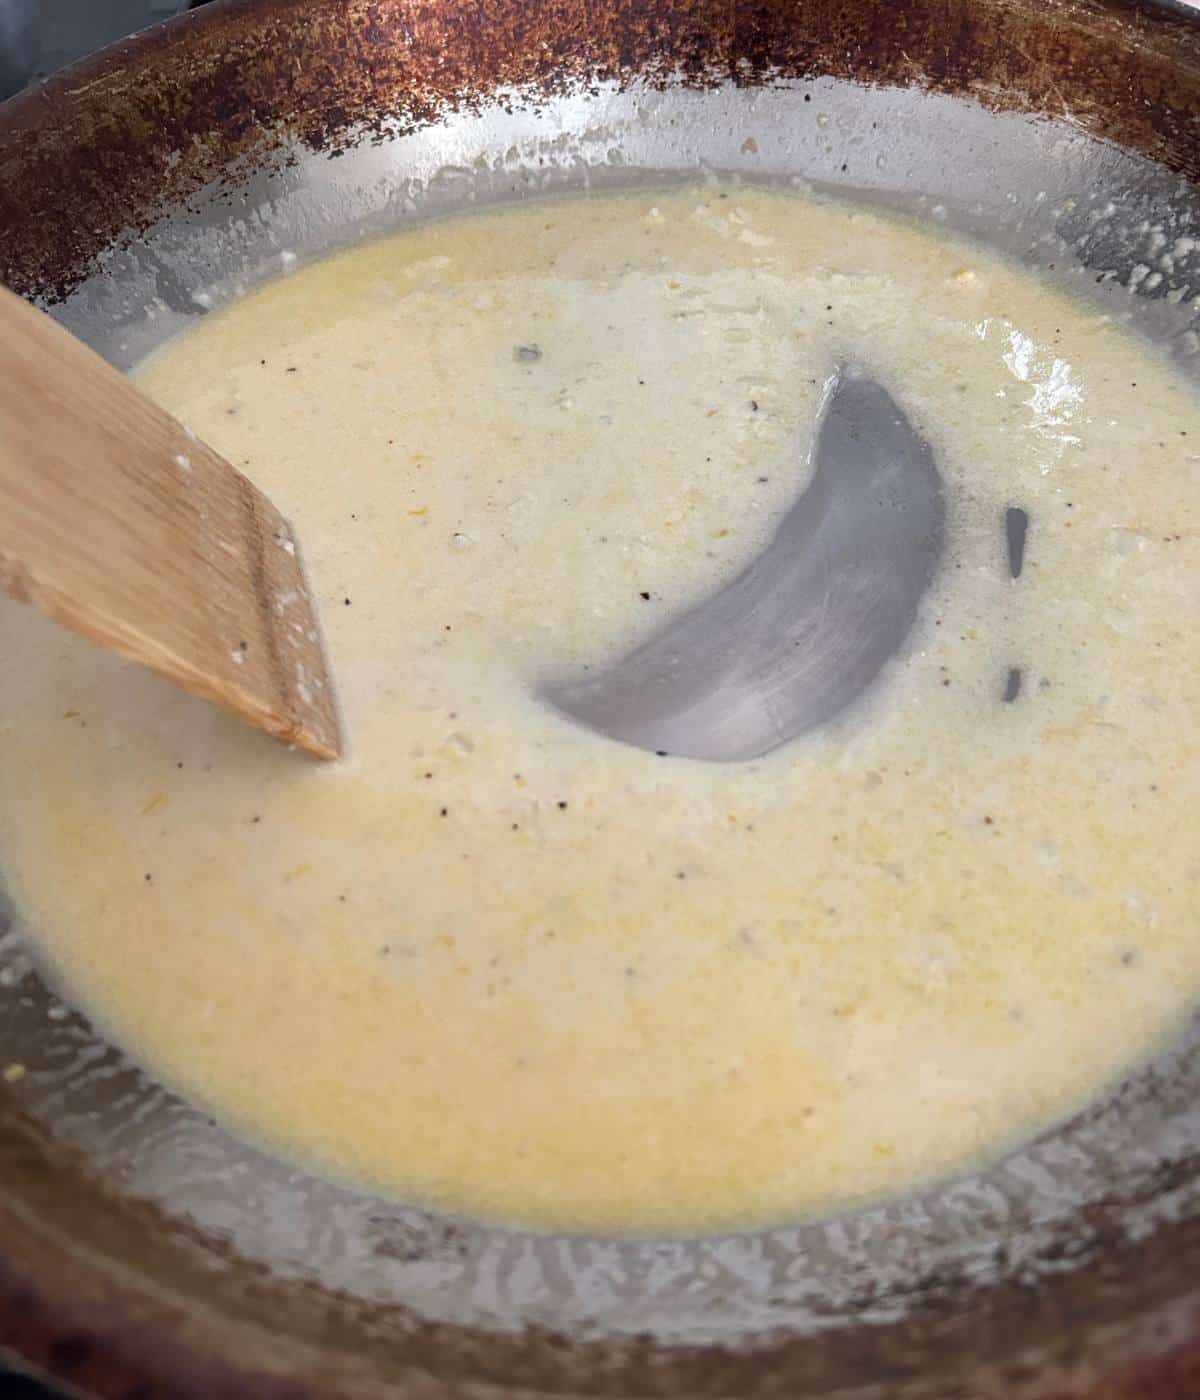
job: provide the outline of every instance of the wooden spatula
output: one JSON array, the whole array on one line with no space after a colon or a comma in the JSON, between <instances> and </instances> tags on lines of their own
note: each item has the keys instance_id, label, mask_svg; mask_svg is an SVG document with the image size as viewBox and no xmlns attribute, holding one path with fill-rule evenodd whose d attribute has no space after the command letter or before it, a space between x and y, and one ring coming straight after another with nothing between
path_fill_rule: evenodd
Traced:
<instances>
[{"instance_id":1,"label":"wooden spatula","mask_svg":"<svg viewBox=\"0 0 1200 1400\"><path fill-rule=\"evenodd\" d=\"M323 760L340 757L341 740L333 687L294 534L279 512L243 475L45 314L0 287L0 587L81 635L216 703L258 728Z\"/></svg>"}]
</instances>

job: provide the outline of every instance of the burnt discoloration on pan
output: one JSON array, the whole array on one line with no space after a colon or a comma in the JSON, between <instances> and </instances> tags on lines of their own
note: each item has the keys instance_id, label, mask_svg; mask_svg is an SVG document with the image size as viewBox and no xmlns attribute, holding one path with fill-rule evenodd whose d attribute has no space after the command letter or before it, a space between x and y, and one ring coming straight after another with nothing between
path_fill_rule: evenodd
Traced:
<instances>
[{"instance_id":1,"label":"burnt discoloration on pan","mask_svg":"<svg viewBox=\"0 0 1200 1400\"><path fill-rule=\"evenodd\" d=\"M967 1274L951 1269L925 1279L907 1304L909 1321L897 1326L855 1326L853 1307L822 1338L774 1336L751 1348L657 1346L647 1334L600 1342L533 1327L515 1336L430 1323L298 1282L276 1281L231 1257L221 1271L221 1305L211 1306L214 1242L129 1200L112 1201L34 1130L9 1122L0 1184L5 1199L19 1198L50 1224L41 1227L0 1200L0 1335L29 1359L96 1395L252 1395L274 1400L373 1400L387 1396L683 1395L693 1396L837 1394L860 1400L1069 1400L1174 1400L1196 1393L1200 1364L1194 1304L1177 1303L1179 1284L1200 1263L1200 1220L1180 1224L1168 1256L1154 1239L1131 1245L1100 1209L1046 1245L1044 1263L1057 1262L1065 1283L1051 1293L1035 1289L1018 1272L982 1297ZM440 1227L430 1238L404 1242L433 1260L460 1247L453 1227ZM80 1253L80 1240L121 1263L108 1265ZM1136 1279L1140 1310L1128 1312L1127 1279ZM858 1306L865 1311L878 1302L866 1278ZM886 1388L841 1389L873 1376ZM1168 1190L1173 1181L1147 1180L1145 1190ZM1191 1179L1200 1164L1193 1160L1178 1169Z\"/></svg>"},{"instance_id":2,"label":"burnt discoloration on pan","mask_svg":"<svg viewBox=\"0 0 1200 1400\"><path fill-rule=\"evenodd\" d=\"M800 9L784 0L560 0L532 5L514 0L234 0L167 24L85 62L10 103L0 116L0 280L26 295L59 300L82 279L94 258L126 230L141 230L227 172L232 163L280 160L290 140L333 154L350 142L427 124L452 111L482 104L498 86L519 88L527 102L606 79L715 85L827 76L971 95L990 107L1072 115L1075 122L1188 174L1200 163L1192 118L1200 88L1200 37L1185 20L1131 0L1050 0L1038 5L1011 0L912 0L904 5L846 5L840 0L809 0Z\"/></svg>"},{"instance_id":3,"label":"burnt discoloration on pan","mask_svg":"<svg viewBox=\"0 0 1200 1400\"><path fill-rule=\"evenodd\" d=\"M825 75L972 95L990 106L1072 118L1188 177L1200 170L1200 33L1180 17L1133 0L931 0L850 4L837 0L407 0L226 0L76 67L0 110L0 278L28 295L60 300L124 231L142 229L216 180L238 185L228 172L283 161L293 140L333 155L355 140L383 139L389 123L418 128L453 110L484 104L497 85L518 86L529 103L604 79L757 84ZM924 1277L896 1305L903 1322L868 1322L881 1299L869 1273L819 1333L767 1335L751 1346L659 1346L649 1337L579 1337L533 1327L516 1334L423 1321L399 1305L372 1304L301 1281L285 1281L238 1257L226 1244L96 1184L86 1167L6 1098L0 1104L0 1340L88 1392L106 1396L423 1397L554 1394L726 1395L828 1393L893 1400L1013 1397L1161 1400L1200 1390L1200 1214L1132 1240L1123 1222L1132 1205L1197 1190L1200 1157L1151 1168L1078 1216L1047 1227L1033 1257L999 1244L991 1283L950 1267ZM453 1263L468 1250L469 1231L446 1221L420 1229L380 1212L376 1241L380 1258ZM1008 1215L995 1223L1018 1232L1033 1224Z\"/></svg>"}]
</instances>

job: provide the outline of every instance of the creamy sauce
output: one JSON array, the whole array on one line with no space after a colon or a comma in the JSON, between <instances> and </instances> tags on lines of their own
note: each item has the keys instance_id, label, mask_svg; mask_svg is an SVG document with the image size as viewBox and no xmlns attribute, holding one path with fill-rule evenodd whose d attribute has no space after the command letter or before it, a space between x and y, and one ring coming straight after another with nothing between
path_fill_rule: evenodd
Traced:
<instances>
[{"instance_id":1,"label":"creamy sauce","mask_svg":"<svg viewBox=\"0 0 1200 1400\"><path fill-rule=\"evenodd\" d=\"M710 188L528 205L413 230L307 268L206 320L141 369L140 384L254 478L295 522L318 591L353 748L345 765L322 769L0 600L0 868L48 958L84 1006L146 1065L245 1133L322 1170L408 1199L545 1226L630 1230L718 1228L828 1211L979 1164L1083 1103L1178 1029L1200 990L1196 836L1198 678L1190 632L1200 598L1200 409L1177 374L1117 326L971 246L849 207L778 193ZM581 729L534 698L544 678L609 660L743 567L802 488L821 384L835 362L857 362L885 384L934 447L946 490L948 552L910 640L871 694L835 724L751 765L662 759ZM1022 576L1009 572L1004 512L1016 506L1031 520Z\"/></svg>"}]
</instances>

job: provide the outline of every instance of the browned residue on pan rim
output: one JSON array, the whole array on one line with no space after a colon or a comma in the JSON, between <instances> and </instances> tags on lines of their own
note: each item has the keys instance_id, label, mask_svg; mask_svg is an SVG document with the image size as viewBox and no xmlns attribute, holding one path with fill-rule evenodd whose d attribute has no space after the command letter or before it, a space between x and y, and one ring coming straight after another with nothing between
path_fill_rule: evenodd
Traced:
<instances>
[{"instance_id":1,"label":"browned residue on pan rim","mask_svg":"<svg viewBox=\"0 0 1200 1400\"><path fill-rule=\"evenodd\" d=\"M534 0L227 0L107 51L0 108L0 281L48 303L63 299L95 269L100 255L216 185L234 192L246 171L289 160L297 146L330 155L486 102L498 87L516 88L529 104L604 81L751 85L828 76L966 95L990 107L1062 116L1192 179L1200 168L1200 30L1179 14L1138 0ZM998 1257L997 1282L983 1286L953 1271L924 1281L892 1326L854 1323L877 1302L869 1287L820 1334L765 1336L752 1347L658 1347L650 1337L578 1338L531 1327L516 1336L422 1321L399 1306L373 1306L305 1284L286 1284L135 1201L114 1199L13 1106L0 1105L0 1340L84 1388L103 1395L315 1397L523 1394L852 1394L896 1397L1159 1397L1200 1395L1200 1211L1135 1242L1121 1223L1129 1198L1100 1203L1045 1246L1060 1273L1037 1284ZM1200 1156L1148 1177L1141 1192L1198 1194ZM452 1224L392 1244L410 1257L437 1257L458 1247ZM224 1253L219 1291L210 1259Z\"/></svg>"}]
</instances>

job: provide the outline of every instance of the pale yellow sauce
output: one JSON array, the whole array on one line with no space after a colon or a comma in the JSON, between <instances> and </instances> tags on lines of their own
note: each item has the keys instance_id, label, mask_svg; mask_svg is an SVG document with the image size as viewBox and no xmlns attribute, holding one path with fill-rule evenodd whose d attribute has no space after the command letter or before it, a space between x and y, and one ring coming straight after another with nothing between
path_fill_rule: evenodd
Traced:
<instances>
[{"instance_id":1,"label":"pale yellow sauce","mask_svg":"<svg viewBox=\"0 0 1200 1400\"><path fill-rule=\"evenodd\" d=\"M344 766L318 767L63 633L15 603L0 602L0 868L46 953L81 1002L145 1064L247 1134L328 1172L407 1198L534 1224L602 1229L707 1229L826 1211L976 1165L1081 1104L1177 1030L1199 992L1195 618L1200 595L1200 411L1189 387L1127 332L975 249L847 207L784 194L710 188L528 205L407 232L300 271L208 319L141 370L140 384L251 475L295 521L317 587L352 744ZM661 759L580 729L533 698L542 679L611 658L742 567L802 487L821 380L837 360L857 362L882 381L933 445L946 486L949 551L912 636L871 697L833 726L750 766ZM1009 579L1002 522L1010 504L1032 516L1024 575ZM1001 700L1010 667L1025 677L1016 703Z\"/></svg>"}]
</instances>

